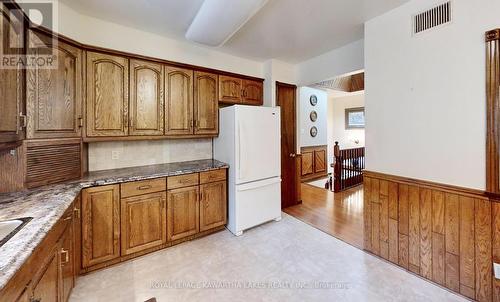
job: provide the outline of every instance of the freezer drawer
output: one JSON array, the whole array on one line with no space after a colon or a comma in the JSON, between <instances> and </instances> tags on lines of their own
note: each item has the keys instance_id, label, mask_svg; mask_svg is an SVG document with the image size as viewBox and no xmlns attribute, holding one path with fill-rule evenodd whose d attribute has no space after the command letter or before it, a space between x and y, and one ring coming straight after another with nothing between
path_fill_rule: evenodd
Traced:
<instances>
[{"instance_id":1,"label":"freezer drawer","mask_svg":"<svg viewBox=\"0 0 500 302\"><path fill-rule=\"evenodd\" d=\"M237 235L241 235L241 232L245 230L271 220L281 218L281 179L279 177L269 179L236 186L235 191L235 219L234 224L230 223L227 225L234 225L236 229L230 231Z\"/></svg>"}]
</instances>

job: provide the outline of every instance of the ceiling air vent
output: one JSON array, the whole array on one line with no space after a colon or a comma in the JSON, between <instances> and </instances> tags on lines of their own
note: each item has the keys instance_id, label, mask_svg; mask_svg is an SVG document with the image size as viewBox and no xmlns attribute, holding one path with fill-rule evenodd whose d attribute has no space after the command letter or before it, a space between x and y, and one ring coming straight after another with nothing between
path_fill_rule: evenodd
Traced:
<instances>
[{"instance_id":1,"label":"ceiling air vent","mask_svg":"<svg viewBox=\"0 0 500 302\"><path fill-rule=\"evenodd\" d=\"M438 26L452 22L451 21L451 0L442 4L418 14L413 17L413 22L414 26L413 31L414 34L418 34Z\"/></svg>"}]
</instances>

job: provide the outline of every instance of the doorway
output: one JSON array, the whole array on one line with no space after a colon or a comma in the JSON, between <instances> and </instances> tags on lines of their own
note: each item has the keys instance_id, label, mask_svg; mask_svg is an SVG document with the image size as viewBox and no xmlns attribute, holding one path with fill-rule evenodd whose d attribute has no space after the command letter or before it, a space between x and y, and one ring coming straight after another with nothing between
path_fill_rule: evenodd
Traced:
<instances>
[{"instance_id":1,"label":"doorway","mask_svg":"<svg viewBox=\"0 0 500 302\"><path fill-rule=\"evenodd\" d=\"M281 205L283 209L300 203L300 192L298 184L296 146L296 95L297 87L294 85L278 82L276 82L276 105L280 107L281 123L281 176L282 180L281 185Z\"/></svg>"}]
</instances>

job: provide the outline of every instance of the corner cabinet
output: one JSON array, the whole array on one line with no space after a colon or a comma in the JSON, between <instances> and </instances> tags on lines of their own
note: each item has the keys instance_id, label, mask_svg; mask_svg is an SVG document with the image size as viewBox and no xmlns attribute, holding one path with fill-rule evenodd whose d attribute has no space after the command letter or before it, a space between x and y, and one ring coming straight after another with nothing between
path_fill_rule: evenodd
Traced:
<instances>
[{"instance_id":1,"label":"corner cabinet","mask_svg":"<svg viewBox=\"0 0 500 302\"><path fill-rule=\"evenodd\" d=\"M87 52L86 67L87 109L86 124L86 137L119 137L128 135L128 113L129 91L129 70L128 59L124 57L92 52Z\"/></svg>"},{"instance_id":2,"label":"corner cabinet","mask_svg":"<svg viewBox=\"0 0 500 302\"><path fill-rule=\"evenodd\" d=\"M36 49L40 45L46 46L50 44L56 59L55 63L57 68L51 69L33 67L27 71L27 139L80 137L83 124L82 109L82 50L61 41L54 45L51 45L51 38L43 34L30 31L28 36L30 49L35 49L29 53L35 57L40 55Z\"/></svg>"},{"instance_id":3,"label":"corner cabinet","mask_svg":"<svg viewBox=\"0 0 500 302\"><path fill-rule=\"evenodd\" d=\"M82 267L85 268L111 260L118 258L120 255L120 210L119 185L110 185L90 188L82 190L82 219Z\"/></svg>"},{"instance_id":4,"label":"corner cabinet","mask_svg":"<svg viewBox=\"0 0 500 302\"><path fill-rule=\"evenodd\" d=\"M130 59L130 97L129 120L129 135L135 136L164 135L164 88L164 76L162 64L139 60Z\"/></svg>"},{"instance_id":5,"label":"corner cabinet","mask_svg":"<svg viewBox=\"0 0 500 302\"><path fill-rule=\"evenodd\" d=\"M195 71L194 76L194 117L195 123L194 134L209 135L218 135L218 85L217 74Z\"/></svg>"},{"instance_id":6,"label":"corner cabinet","mask_svg":"<svg viewBox=\"0 0 500 302\"><path fill-rule=\"evenodd\" d=\"M194 124L193 115L193 70L171 67L167 66L165 74L166 103L165 106L165 135L189 135L193 133Z\"/></svg>"},{"instance_id":7,"label":"corner cabinet","mask_svg":"<svg viewBox=\"0 0 500 302\"><path fill-rule=\"evenodd\" d=\"M263 81L260 81L240 78L231 76L227 76L221 75L219 78L219 100L221 103L232 104L255 105L259 106L263 104Z\"/></svg>"}]
</instances>

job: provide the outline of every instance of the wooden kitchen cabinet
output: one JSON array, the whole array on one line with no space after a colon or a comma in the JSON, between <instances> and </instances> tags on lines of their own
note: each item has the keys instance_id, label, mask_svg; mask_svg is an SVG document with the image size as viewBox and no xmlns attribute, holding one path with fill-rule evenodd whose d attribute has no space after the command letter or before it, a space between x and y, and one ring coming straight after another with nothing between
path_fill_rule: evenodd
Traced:
<instances>
[{"instance_id":1,"label":"wooden kitchen cabinet","mask_svg":"<svg viewBox=\"0 0 500 302\"><path fill-rule=\"evenodd\" d=\"M301 175L303 176L308 175L313 173L313 168L314 152L312 151L302 151L301 156L302 163L301 161Z\"/></svg>"},{"instance_id":2,"label":"wooden kitchen cabinet","mask_svg":"<svg viewBox=\"0 0 500 302\"><path fill-rule=\"evenodd\" d=\"M219 101L223 103L241 103L242 99L242 89L243 83L242 79L230 76L220 75L219 78Z\"/></svg>"},{"instance_id":3,"label":"wooden kitchen cabinet","mask_svg":"<svg viewBox=\"0 0 500 302\"><path fill-rule=\"evenodd\" d=\"M193 116L193 81L194 75L193 70L167 66L165 74L165 88L166 92L165 107L165 135L188 135L193 134L194 123Z\"/></svg>"},{"instance_id":4,"label":"wooden kitchen cabinet","mask_svg":"<svg viewBox=\"0 0 500 302\"><path fill-rule=\"evenodd\" d=\"M314 173L319 173L326 172L327 168L327 161L326 148L321 148L314 150Z\"/></svg>"},{"instance_id":5,"label":"wooden kitchen cabinet","mask_svg":"<svg viewBox=\"0 0 500 302\"><path fill-rule=\"evenodd\" d=\"M164 91L163 87L164 83L163 67L162 64L139 60L130 59L130 96L129 119L129 135L133 136L140 135L148 136L149 135L164 135Z\"/></svg>"},{"instance_id":6,"label":"wooden kitchen cabinet","mask_svg":"<svg viewBox=\"0 0 500 302\"><path fill-rule=\"evenodd\" d=\"M123 255L127 255L164 244L167 238L166 234L167 230L166 220L167 216L166 209L166 192L159 192L143 195L136 196L121 199L121 246Z\"/></svg>"},{"instance_id":7,"label":"wooden kitchen cabinet","mask_svg":"<svg viewBox=\"0 0 500 302\"><path fill-rule=\"evenodd\" d=\"M55 302L59 301L59 245L54 247L46 264L36 275L38 276L33 283L32 301L40 301Z\"/></svg>"},{"instance_id":8,"label":"wooden kitchen cabinet","mask_svg":"<svg viewBox=\"0 0 500 302\"><path fill-rule=\"evenodd\" d=\"M168 213L167 220L168 226L167 228L169 241L177 240L195 234L199 232L199 186L193 186L191 187L186 187L167 191L167 209Z\"/></svg>"},{"instance_id":9,"label":"wooden kitchen cabinet","mask_svg":"<svg viewBox=\"0 0 500 302\"><path fill-rule=\"evenodd\" d=\"M86 137L119 137L128 135L129 75L129 68L128 59L124 57L93 52L87 52L86 69L87 108L86 125Z\"/></svg>"},{"instance_id":10,"label":"wooden kitchen cabinet","mask_svg":"<svg viewBox=\"0 0 500 302\"><path fill-rule=\"evenodd\" d=\"M194 76L194 117L195 123L194 134L213 135L218 135L218 79L216 74L204 72L195 71Z\"/></svg>"},{"instance_id":11,"label":"wooden kitchen cabinet","mask_svg":"<svg viewBox=\"0 0 500 302\"><path fill-rule=\"evenodd\" d=\"M243 79L243 87L242 94L243 92L242 100L242 104L249 105L256 105L258 106L263 105L263 85L262 81L258 81L250 80L245 79L244 81Z\"/></svg>"},{"instance_id":12,"label":"wooden kitchen cabinet","mask_svg":"<svg viewBox=\"0 0 500 302\"><path fill-rule=\"evenodd\" d=\"M24 122L25 124L25 106L24 97L25 89L24 78L25 72L20 64L17 68L0 68L0 149L3 144L15 142L24 139L25 135ZM10 4L1 2L0 5L1 12L0 17L0 45L3 50L2 54L7 55L21 55L25 53L24 42L23 17L20 10L16 10ZM8 42L10 45L3 45Z\"/></svg>"},{"instance_id":13,"label":"wooden kitchen cabinet","mask_svg":"<svg viewBox=\"0 0 500 302\"><path fill-rule=\"evenodd\" d=\"M75 280L75 271L74 267L75 257L74 244L73 223L69 223L67 227L60 240L60 277L59 281L60 285L59 287L60 289L59 294L61 298L60 301L68 301L71 291L74 286Z\"/></svg>"},{"instance_id":14,"label":"wooden kitchen cabinet","mask_svg":"<svg viewBox=\"0 0 500 302\"><path fill-rule=\"evenodd\" d=\"M119 185L109 185L89 188L82 191L82 219L82 267L85 268L120 257L120 210Z\"/></svg>"},{"instance_id":15,"label":"wooden kitchen cabinet","mask_svg":"<svg viewBox=\"0 0 500 302\"><path fill-rule=\"evenodd\" d=\"M227 189L226 180L217 182L204 184L200 186L200 231L203 231L220 226L225 225L227 220Z\"/></svg>"},{"instance_id":16,"label":"wooden kitchen cabinet","mask_svg":"<svg viewBox=\"0 0 500 302\"><path fill-rule=\"evenodd\" d=\"M54 63L57 68L30 68L27 72L27 138L33 139L42 138L55 138L80 137L83 124L82 111L82 51L78 48L59 40L55 45L52 45L52 38L40 33L29 31L30 54L36 57L46 55L37 53L36 46L51 47L56 59Z\"/></svg>"}]
</instances>

